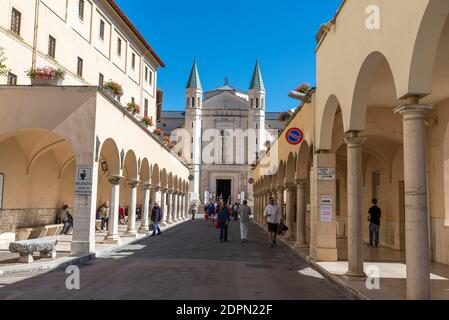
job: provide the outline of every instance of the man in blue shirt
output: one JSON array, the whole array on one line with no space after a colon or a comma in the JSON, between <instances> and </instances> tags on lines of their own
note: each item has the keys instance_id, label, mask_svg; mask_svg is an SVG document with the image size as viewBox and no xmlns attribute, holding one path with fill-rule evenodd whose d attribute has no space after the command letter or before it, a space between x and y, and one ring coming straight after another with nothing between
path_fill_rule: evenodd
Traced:
<instances>
[{"instance_id":1,"label":"man in blue shirt","mask_svg":"<svg viewBox=\"0 0 449 320\"><path fill-rule=\"evenodd\" d=\"M209 223L209 227L213 225L214 224L215 214L215 207L213 203L211 202L208 204L207 211Z\"/></svg>"}]
</instances>

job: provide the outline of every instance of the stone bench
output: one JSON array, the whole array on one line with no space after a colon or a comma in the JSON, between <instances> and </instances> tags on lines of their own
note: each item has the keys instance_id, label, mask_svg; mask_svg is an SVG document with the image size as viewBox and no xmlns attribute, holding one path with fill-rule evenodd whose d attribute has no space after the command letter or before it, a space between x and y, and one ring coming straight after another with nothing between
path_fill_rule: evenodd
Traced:
<instances>
[{"instance_id":1,"label":"stone bench","mask_svg":"<svg viewBox=\"0 0 449 320\"><path fill-rule=\"evenodd\" d=\"M56 258L56 250L55 248L58 240L54 238L42 238L38 239L34 239L18 241L10 243L9 247L9 251L13 253L19 253L19 263L30 263L34 261L33 256L34 252L40 252L40 258Z\"/></svg>"},{"instance_id":2,"label":"stone bench","mask_svg":"<svg viewBox=\"0 0 449 320\"><path fill-rule=\"evenodd\" d=\"M63 224L54 224L52 225L48 225L40 226L25 228L17 228L16 231L16 240L18 241L30 239L35 239L42 238L48 236L55 236L60 234L64 226Z\"/></svg>"}]
</instances>

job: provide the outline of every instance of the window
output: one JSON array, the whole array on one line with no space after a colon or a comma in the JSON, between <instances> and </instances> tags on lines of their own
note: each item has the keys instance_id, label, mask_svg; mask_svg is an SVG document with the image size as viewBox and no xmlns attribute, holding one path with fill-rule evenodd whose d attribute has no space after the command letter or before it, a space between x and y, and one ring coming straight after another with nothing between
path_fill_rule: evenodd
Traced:
<instances>
[{"instance_id":1,"label":"window","mask_svg":"<svg viewBox=\"0 0 449 320\"><path fill-rule=\"evenodd\" d=\"M105 25L104 21L100 19L100 32L99 36L101 40L104 40L105 29Z\"/></svg>"},{"instance_id":2,"label":"window","mask_svg":"<svg viewBox=\"0 0 449 320\"><path fill-rule=\"evenodd\" d=\"M122 49L122 40L120 39L118 39L117 46L117 54L120 58L121 57Z\"/></svg>"},{"instance_id":3,"label":"window","mask_svg":"<svg viewBox=\"0 0 449 320\"><path fill-rule=\"evenodd\" d=\"M17 77L16 75L11 73L12 72L8 72L7 83L9 85L17 85Z\"/></svg>"},{"instance_id":4,"label":"window","mask_svg":"<svg viewBox=\"0 0 449 320\"><path fill-rule=\"evenodd\" d=\"M251 103L250 104L252 109L253 105L253 98L251 98Z\"/></svg>"},{"instance_id":5,"label":"window","mask_svg":"<svg viewBox=\"0 0 449 320\"><path fill-rule=\"evenodd\" d=\"M136 57L135 53L132 53L132 58L131 65L132 69L135 69Z\"/></svg>"},{"instance_id":6,"label":"window","mask_svg":"<svg viewBox=\"0 0 449 320\"><path fill-rule=\"evenodd\" d=\"M153 73L154 72L150 71L149 83L150 87L152 85Z\"/></svg>"},{"instance_id":7,"label":"window","mask_svg":"<svg viewBox=\"0 0 449 320\"><path fill-rule=\"evenodd\" d=\"M16 34L20 36L21 26L21 13L14 8L12 8L11 19L11 31Z\"/></svg>"},{"instance_id":8,"label":"window","mask_svg":"<svg viewBox=\"0 0 449 320\"><path fill-rule=\"evenodd\" d=\"M103 87L104 81L104 75L101 73L99 73L99 86L102 87Z\"/></svg>"},{"instance_id":9,"label":"window","mask_svg":"<svg viewBox=\"0 0 449 320\"><path fill-rule=\"evenodd\" d=\"M78 56L77 67L77 75L81 77L83 76L83 59L79 57Z\"/></svg>"},{"instance_id":10,"label":"window","mask_svg":"<svg viewBox=\"0 0 449 320\"><path fill-rule=\"evenodd\" d=\"M148 67L145 66L145 82L149 81L148 80Z\"/></svg>"},{"instance_id":11,"label":"window","mask_svg":"<svg viewBox=\"0 0 449 320\"><path fill-rule=\"evenodd\" d=\"M256 98L256 108L259 108L259 100L260 99Z\"/></svg>"},{"instance_id":12,"label":"window","mask_svg":"<svg viewBox=\"0 0 449 320\"><path fill-rule=\"evenodd\" d=\"M192 129L194 127L194 123L192 121L191 125Z\"/></svg>"},{"instance_id":13,"label":"window","mask_svg":"<svg viewBox=\"0 0 449 320\"><path fill-rule=\"evenodd\" d=\"M82 20L84 20L84 0L79 0L79 18Z\"/></svg>"},{"instance_id":14,"label":"window","mask_svg":"<svg viewBox=\"0 0 449 320\"><path fill-rule=\"evenodd\" d=\"M133 97L131 97L131 103L134 104L135 104L135 98Z\"/></svg>"},{"instance_id":15,"label":"window","mask_svg":"<svg viewBox=\"0 0 449 320\"><path fill-rule=\"evenodd\" d=\"M144 115L147 116L148 116L148 99L145 98L144 103Z\"/></svg>"},{"instance_id":16,"label":"window","mask_svg":"<svg viewBox=\"0 0 449 320\"><path fill-rule=\"evenodd\" d=\"M191 100L192 102L192 107L195 107L195 99L193 96Z\"/></svg>"},{"instance_id":17,"label":"window","mask_svg":"<svg viewBox=\"0 0 449 320\"><path fill-rule=\"evenodd\" d=\"M191 153L191 159L193 159L193 153Z\"/></svg>"},{"instance_id":18,"label":"window","mask_svg":"<svg viewBox=\"0 0 449 320\"><path fill-rule=\"evenodd\" d=\"M192 136L191 139L191 143L195 142L194 141Z\"/></svg>"},{"instance_id":19,"label":"window","mask_svg":"<svg viewBox=\"0 0 449 320\"><path fill-rule=\"evenodd\" d=\"M256 129L258 129L258 123L256 121Z\"/></svg>"},{"instance_id":20,"label":"window","mask_svg":"<svg viewBox=\"0 0 449 320\"><path fill-rule=\"evenodd\" d=\"M53 58L55 58L56 43L56 39L49 35L48 50L48 55Z\"/></svg>"}]
</instances>

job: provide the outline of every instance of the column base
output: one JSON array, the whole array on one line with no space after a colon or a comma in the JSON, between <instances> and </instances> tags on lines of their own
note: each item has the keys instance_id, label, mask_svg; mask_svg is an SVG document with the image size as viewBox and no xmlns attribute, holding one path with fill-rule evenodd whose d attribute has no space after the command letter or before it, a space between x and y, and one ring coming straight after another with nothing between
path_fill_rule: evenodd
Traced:
<instances>
[{"instance_id":1,"label":"column base","mask_svg":"<svg viewBox=\"0 0 449 320\"><path fill-rule=\"evenodd\" d=\"M169 224L173 224L173 221L171 220L167 220L166 223Z\"/></svg>"},{"instance_id":2,"label":"column base","mask_svg":"<svg viewBox=\"0 0 449 320\"><path fill-rule=\"evenodd\" d=\"M338 257L337 248L326 248L310 246L310 254L311 258L318 262L336 262L338 261Z\"/></svg>"},{"instance_id":3,"label":"column base","mask_svg":"<svg viewBox=\"0 0 449 320\"><path fill-rule=\"evenodd\" d=\"M179 219L173 219L173 223L176 223L180 221Z\"/></svg>"},{"instance_id":4,"label":"column base","mask_svg":"<svg viewBox=\"0 0 449 320\"><path fill-rule=\"evenodd\" d=\"M106 236L104 240L103 239L103 244L120 244L121 242L121 238L117 235L115 236Z\"/></svg>"},{"instance_id":5,"label":"column base","mask_svg":"<svg viewBox=\"0 0 449 320\"><path fill-rule=\"evenodd\" d=\"M74 256L81 256L90 254L95 252L95 241L72 241L71 244L71 255Z\"/></svg>"},{"instance_id":6,"label":"column base","mask_svg":"<svg viewBox=\"0 0 449 320\"><path fill-rule=\"evenodd\" d=\"M306 243L298 242L296 242L294 246L296 247L294 248L307 248L311 247Z\"/></svg>"},{"instance_id":7,"label":"column base","mask_svg":"<svg viewBox=\"0 0 449 320\"><path fill-rule=\"evenodd\" d=\"M136 230L129 230L131 231L126 231L124 235L124 237L131 238L136 238L137 236L138 235Z\"/></svg>"},{"instance_id":8,"label":"column base","mask_svg":"<svg viewBox=\"0 0 449 320\"><path fill-rule=\"evenodd\" d=\"M140 227L138 231L138 233L143 234L147 234L149 231L149 227L147 226L143 227Z\"/></svg>"},{"instance_id":9,"label":"column base","mask_svg":"<svg viewBox=\"0 0 449 320\"><path fill-rule=\"evenodd\" d=\"M342 275L348 280L357 280L364 281L367 277L365 273L364 272L360 273L356 273L347 271L347 272Z\"/></svg>"},{"instance_id":10,"label":"column base","mask_svg":"<svg viewBox=\"0 0 449 320\"><path fill-rule=\"evenodd\" d=\"M167 226L167 223L165 222L160 222L160 224L158 225L163 226Z\"/></svg>"}]
</instances>

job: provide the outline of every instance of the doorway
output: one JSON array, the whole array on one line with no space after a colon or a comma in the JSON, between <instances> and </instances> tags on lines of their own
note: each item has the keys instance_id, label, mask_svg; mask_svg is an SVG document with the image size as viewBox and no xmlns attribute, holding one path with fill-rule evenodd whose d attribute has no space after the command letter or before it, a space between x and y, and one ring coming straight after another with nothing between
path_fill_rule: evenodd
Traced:
<instances>
[{"instance_id":1,"label":"doorway","mask_svg":"<svg viewBox=\"0 0 449 320\"><path fill-rule=\"evenodd\" d=\"M228 203L232 200L230 199L231 193L231 180L229 179L217 179L216 182L216 192L217 200L219 201L223 200L224 203Z\"/></svg>"}]
</instances>

